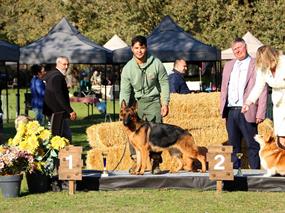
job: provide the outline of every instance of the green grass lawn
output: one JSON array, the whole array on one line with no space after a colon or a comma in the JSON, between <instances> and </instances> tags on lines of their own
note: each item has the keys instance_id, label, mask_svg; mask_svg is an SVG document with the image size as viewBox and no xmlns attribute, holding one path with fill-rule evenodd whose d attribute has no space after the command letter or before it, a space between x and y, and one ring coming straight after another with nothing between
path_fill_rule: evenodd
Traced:
<instances>
[{"instance_id":1,"label":"green grass lawn","mask_svg":"<svg viewBox=\"0 0 285 213\"><path fill-rule=\"evenodd\" d=\"M140 189L133 190L105 191L76 192L76 195L68 195L68 191L58 192L50 192L42 194L24 194L21 198L0 199L0 212L72 212L151 212L165 213L180 212L207 213L234 213L238 212L245 213L261 212L268 213L281 213L285 211L284 193L250 192L224 192L219 194L214 191L182 190L156 189L158 190Z\"/></svg>"},{"instance_id":2,"label":"green grass lawn","mask_svg":"<svg viewBox=\"0 0 285 213\"><path fill-rule=\"evenodd\" d=\"M42 194L28 194L25 178L22 183L21 197L8 199L0 198L0 212L97 212L177 212L212 213L242 212L243 213L261 212L268 213L272 212L277 213L285 212L285 203L284 201L285 193L269 192L227 192L217 193L214 191L186 190L164 189L140 189L112 191L100 191L78 192L74 195L68 195L68 191L58 192L50 192ZM73 144L84 147L84 153L90 149L87 141L86 132L86 128L97 123L104 122L105 118L94 108L94 115L87 116L87 107L81 103L72 103L72 106L78 115L78 120L71 122L71 126L73 134ZM9 90L9 110L11 115L9 123L4 123L4 137L7 139L15 135L14 120L16 113L16 100L15 90ZM23 96L24 90L21 90L21 113L24 113L24 109ZM113 107L111 103L108 103L108 113L113 113ZM118 113L118 103L116 103L116 113ZM28 112L33 116L32 111Z\"/></svg>"}]
</instances>

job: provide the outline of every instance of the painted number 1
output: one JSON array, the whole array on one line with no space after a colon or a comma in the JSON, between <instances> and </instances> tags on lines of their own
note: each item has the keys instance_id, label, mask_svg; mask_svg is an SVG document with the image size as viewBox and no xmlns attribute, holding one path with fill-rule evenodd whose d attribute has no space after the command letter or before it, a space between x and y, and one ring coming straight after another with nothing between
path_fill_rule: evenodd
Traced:
<instances>
[{"instance_id":1,"label":"painted number 1","mask_svg":"<svg viewBox=\"0 0 285 213\"><path fill-rule=\"evenodd\" d=\"M72 159L72 155L68 155L70 156L66 157L66 159L68 162L68 168L71 169L72 169L72 165L73 167L72 162L73 164Z\"/></svg>"},{"instance_id":2,"label":"painted number 1","mask_svg":"<svg viewBox=\"0 0 285 213\"><path fill-rule=\"evenodd\" d=\"M224 164L223 166L225 159L225 157L223 155L219 154L220 155L216 155L214 159L219 161L215 164L214 169L215 170L224 170L225 168Z\"/></svg>"}]
</instances>

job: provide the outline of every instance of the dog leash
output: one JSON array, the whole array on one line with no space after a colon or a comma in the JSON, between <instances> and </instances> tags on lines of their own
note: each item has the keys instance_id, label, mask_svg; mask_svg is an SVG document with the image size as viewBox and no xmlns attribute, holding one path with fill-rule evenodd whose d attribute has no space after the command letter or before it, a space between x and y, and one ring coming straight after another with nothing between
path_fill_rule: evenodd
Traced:
<instances>
[{"instance_id":1,"label":"dog leash","mask_svg":"<svg viewBox=\"0 0 285 213\"><path fill-rule=\"evenodd\" d=\"M115 167L116 168L114 168L110 171L114 172L120 164L122 161L124 156L125 156L127 144L129 142L125 142L124 146L124 150L122 155L119 161ZM141 127L145 125L147 123L143 123L138 129L135 130L138 131Z\"/></svg>"},{"instance_id":2,"label":"dog leash","mask_svg":"<svg viewBox=\"0 0 285 213\"><path fill-rule=\"evenodd\" d=\"M116 168L112 169L112 172L114 172L120 164L122 161L123 157L124 157L126 152L127 142L125 142L124 150L122 155L119 161L115 167Z\"/></svg>"},{"instance_id":3,"label":"dog leash","mask_svg":"<svg viewBox=\"0 0 285 213\"><path fill-rule=\"evenodd\" d=\"M278 135L277 137L276 144L279 149L285 150L285 146L284 145L280 143L280 139Z\"/></svg>"}]
</instances>

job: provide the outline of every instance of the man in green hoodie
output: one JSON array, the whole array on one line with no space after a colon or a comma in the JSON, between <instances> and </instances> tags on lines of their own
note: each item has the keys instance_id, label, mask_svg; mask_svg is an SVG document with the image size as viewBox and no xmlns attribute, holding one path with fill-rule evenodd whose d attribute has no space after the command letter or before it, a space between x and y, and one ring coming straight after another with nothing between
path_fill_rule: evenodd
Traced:
<instances>
[{"instance_id":1,"label":"man in green hoodie","mask_svg":"<svg viewBox=\"0 0 285 213\"><path fill-rule=\"evenodd\" d=\"M152 122L161 123L163 117L167 115L169 110L168 106L170 97L168 77L165 69L160 60L147 53L147 39L143 36L137 36L132 39L132 44L131 49L133 53L133 57L124 67L121 74L120 97L120 104L124 99L128 105L131 105L132 100L134 97L138 105L138 116ZM152 173L156 174L160 173L159 164L162 162L161 153L150 152L150 156L152 160ZM131 157L136 163L136 156L134 148L130 146ZM134 168L132 167L130 171Z\"/></svg>"}]
</instances>

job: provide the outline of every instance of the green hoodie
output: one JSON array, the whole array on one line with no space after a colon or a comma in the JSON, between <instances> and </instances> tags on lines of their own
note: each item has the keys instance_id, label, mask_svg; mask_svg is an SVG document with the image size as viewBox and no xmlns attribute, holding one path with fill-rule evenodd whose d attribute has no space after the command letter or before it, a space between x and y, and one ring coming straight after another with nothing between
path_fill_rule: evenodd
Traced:
<instances>
[{"instance_id":1,"label":"green hoodie","mask_svg":"<svg viewBox=\"0 0 285 213\"><path fill-rule=\"evenodd\" d=\"M169 92L169 85L167 73L163 65L160 60L150 55L149 54L147 60L144 64L138 65L136 62L134 57L125 65L122 71L121 78L120 101L125 100L128 105L132 92L134 92L136 100L139 99L149 98L160 99L162 105L168 105L170 97Z\"/></svg>"}]
</instances>

